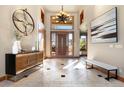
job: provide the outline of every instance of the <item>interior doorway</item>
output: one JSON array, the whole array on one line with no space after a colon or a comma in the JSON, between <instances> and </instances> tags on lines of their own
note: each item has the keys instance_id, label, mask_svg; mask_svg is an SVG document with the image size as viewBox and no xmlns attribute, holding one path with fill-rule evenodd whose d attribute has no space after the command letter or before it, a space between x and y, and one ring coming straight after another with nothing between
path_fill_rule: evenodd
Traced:
<instances>
[{"instance_id":1,"label":"interior doorway","mask_svg":"<svg viewBox=\"0 0 124 93\"><path fill-rule=\"evenodd\" d=\"M69 57L73 56L74 52L74 48L73 50L74 46L73 43L74 45L73 41L74 43L73 37L74 39L73 32L51 32L51 57Z\"/></svg>"}]
</instances>

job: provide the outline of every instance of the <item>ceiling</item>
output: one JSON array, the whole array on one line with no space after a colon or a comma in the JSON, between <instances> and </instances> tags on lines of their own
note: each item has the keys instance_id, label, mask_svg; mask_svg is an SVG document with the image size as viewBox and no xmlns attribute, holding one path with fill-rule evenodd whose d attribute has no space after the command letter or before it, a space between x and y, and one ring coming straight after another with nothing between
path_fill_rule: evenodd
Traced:
<instances>
[{"instance_id":1,"label":"ceiling","mask_svg":"<svg viewBox=\"0 0 124 93\"><path fill-rule=\"evenodd\" d=\"M69 12L79 12L82 8L82 6L80 5L64 5L63 8L64 11ZM44 5L41 7L43 7L45 11L52 12L57 12L61 10L61 5Z\"/></svg>"}]
</instances>

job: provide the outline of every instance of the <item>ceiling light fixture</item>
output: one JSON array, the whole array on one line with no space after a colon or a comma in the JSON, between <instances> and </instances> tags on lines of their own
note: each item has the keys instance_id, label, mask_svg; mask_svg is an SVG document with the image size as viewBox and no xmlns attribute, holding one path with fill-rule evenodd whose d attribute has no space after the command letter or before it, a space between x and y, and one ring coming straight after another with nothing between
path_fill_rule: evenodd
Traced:
<instances>
[{"instance_id":1,"label":"ceiling light fixture","mask_svg":"<svg viewBox=\"0 0 124 93\"><path fill-rule=\"evenodd\" d=\"M53 18L57 20L55 21L58 23L67 23L67 22L72 20L72 17L70 16L71 15L63 11L63 4L61 7L61 11L56 15L57 16Z\"/></svg>"}]
</instances>

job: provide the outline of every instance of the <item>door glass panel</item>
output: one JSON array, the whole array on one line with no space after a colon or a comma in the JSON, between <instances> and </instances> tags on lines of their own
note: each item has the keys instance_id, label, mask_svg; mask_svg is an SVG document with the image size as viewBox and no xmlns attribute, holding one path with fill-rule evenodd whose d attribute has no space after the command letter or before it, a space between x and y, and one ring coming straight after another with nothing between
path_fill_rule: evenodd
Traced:
<instances>
[{"instance_id":1,"label":"door glass panel","mask_svg":"<svg viewBox=\"0 0 124 93\"><path fill-rule=\"evenodd\" d=\"M68 47L68 54L70 57L73 53L73 34L71 33L68 34L69 36L68 44L69 42Z\"/></svg>"},{"instance_id":2,"label":"door glass panel","mask_svg":"<svg viewBox=\"0 0 124 93\"><path fill-rule=\"evenodd\" d=\"M44 51L44 42L43 33L39 32L38 35L39 48L40 51Z\"/></svg>"},{"instance_id":3,"label":"door glass panel","mask_svg":"<svg viewBox=\"0 0 124 93\"><path fill-rule=\"evenodd\" d=\"M51 52L52 56L55 56L56 54L56 33L52 33L51 36Z\"/></svg>"}]
</instances>

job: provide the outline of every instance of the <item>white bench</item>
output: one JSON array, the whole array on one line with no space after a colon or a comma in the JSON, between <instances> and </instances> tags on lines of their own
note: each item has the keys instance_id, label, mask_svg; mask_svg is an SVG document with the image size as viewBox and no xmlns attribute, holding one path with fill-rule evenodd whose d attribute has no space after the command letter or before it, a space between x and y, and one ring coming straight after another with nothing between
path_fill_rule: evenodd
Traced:
<instances>
[{"instance_id":1,"label":"white bench","mask_svg":"<svg viewBox=\"0 0 124 93\"><path fill-rule=\"evenodd\" d=\"M107 77L105 79L109 81L110 78L114 78L117 79L117 72L118 68L114 66L112 66L108 64L94 60L87 59L85 60L86 64L86 68L89 69L93 69L93 65L99 66L100 67L106 70L107 70ZM110 77L110 71L115 71L115 77ZM91 65L91 67L89 68L87 68L88 64L86 63L90 63Z\"/></svg>"}]
</instances>

